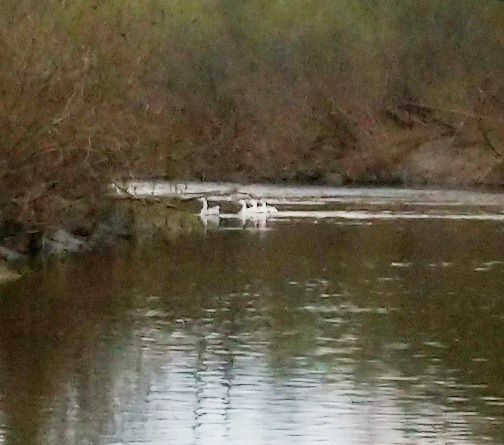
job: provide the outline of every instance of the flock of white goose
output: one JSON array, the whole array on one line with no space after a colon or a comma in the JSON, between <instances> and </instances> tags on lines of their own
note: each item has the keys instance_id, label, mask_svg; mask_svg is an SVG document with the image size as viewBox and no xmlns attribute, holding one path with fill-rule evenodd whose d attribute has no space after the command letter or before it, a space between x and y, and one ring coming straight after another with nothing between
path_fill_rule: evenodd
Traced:
<instances>
[{"instance_id":1,"label":"flock of white goose","mask_svg":"<svg viewBox=\"0 0 504 445\"><path fill-rule=\"evenodd\" d=\"M258 201L254 199L250 199L248 203L244 200L240 200L238 201L241 206L241 208L237 215L241 218L250 218L267 216L278 212L277 208L268 204L262 199ZM199 214L203 217L211 216L216 217L220 216L220 206L208 207L208 203L205 197L198 198L202 203L202 208Z\"/></svg>"}]
</instances>

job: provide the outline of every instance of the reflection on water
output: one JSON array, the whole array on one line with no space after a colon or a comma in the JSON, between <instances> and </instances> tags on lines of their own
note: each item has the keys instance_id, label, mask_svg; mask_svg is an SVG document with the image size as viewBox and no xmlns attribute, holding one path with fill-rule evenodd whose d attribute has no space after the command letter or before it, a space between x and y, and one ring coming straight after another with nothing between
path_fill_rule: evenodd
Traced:
<instances>
[{"instance_id":1,"label":"reflection on water","mask_svg":"<svg viewBox=\"0 0 504 445\"><path fill-rule=\"evenodd\" d=\"M313 444L499 444L504 442L504 257L504 231L497 221L381 220L366 224L342 224L335 221L270 222L271 230L222 230L179 240L173 244L140 249L127 255L98 255L54 265L3 291L0 319L0 444Z\"/></svg>"}]
</instances>

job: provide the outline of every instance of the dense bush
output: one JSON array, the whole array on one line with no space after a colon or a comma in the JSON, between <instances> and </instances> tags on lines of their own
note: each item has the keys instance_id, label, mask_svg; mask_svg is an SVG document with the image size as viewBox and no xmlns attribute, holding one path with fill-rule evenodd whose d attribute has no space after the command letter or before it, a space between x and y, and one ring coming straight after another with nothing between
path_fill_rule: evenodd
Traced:
<instances>
[{"instance_id":1,"label":"dense bush","mask_svg":"<svg viewBox=\"0 0 504 445\"><path fill-rule=\"evenodd\" d=\"M440 123L457 129L479 115L499 123L504 103L502 76L504 65L504 4L489 0L135 0L0 0L0 93L1 195L6 211L35 227L53 222L68 199L99 197L103 185L115 175L199 177L205 179L318 179L323 172L341 172L355 180L370 166L391 162L386 150L389 135L386 120L394 119L402 125Z\"/></svg>"}]
</instances>

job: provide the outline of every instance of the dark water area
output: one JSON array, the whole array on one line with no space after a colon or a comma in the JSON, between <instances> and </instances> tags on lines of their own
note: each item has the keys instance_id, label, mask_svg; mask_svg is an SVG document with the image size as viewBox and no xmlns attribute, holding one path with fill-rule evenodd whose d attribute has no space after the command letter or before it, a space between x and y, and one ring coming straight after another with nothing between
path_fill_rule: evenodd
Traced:
<instances>
[{"instance_id":1,"label":"dark water area","mask_svg":"<svg viewBox=\"0 0 504 445\"><path fill-rule=\"evenodd\" d=\"M276 221L266 230L208 230L206 234L185 236L170 244L146 246L117 254L97 254L53 264L2 290L0 318L0 444L373 444L504 444L504 227L500 221L436 220L325 221L307 220Z\"/></svg>"}]
</instances>

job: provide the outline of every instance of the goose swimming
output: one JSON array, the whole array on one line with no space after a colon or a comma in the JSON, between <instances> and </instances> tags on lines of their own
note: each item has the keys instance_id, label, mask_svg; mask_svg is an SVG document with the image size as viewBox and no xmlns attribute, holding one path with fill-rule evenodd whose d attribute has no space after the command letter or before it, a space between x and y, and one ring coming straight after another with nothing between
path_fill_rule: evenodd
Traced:
<instances>
[{"instance_id":1,"label":"goose swimming","mask_svg":"<svg viewBox=\"0 0 504 445\"><path fill-rule=\"evenodd\" d=\"M267 204L264 200L260 200L261 204L262 205L258 208L260 212L265 214L278 213L279 211L276 207L267 205Z\"/></svg>"},{"instance_id":2,"label":"goose swimming","mask_svg":"<svg viewBox=\"0 0 504 445\"><path fill-rule=\"evenodd\" d=\"M243 200L241 200L237 201L241 204L241 208L239 214L242 216L249 215L252 213L252 209L248 207L247 206L246 202Z\"/></svg>"},{"instance_id":3,"label":"goose swimming","mask_svg":"<svg viewBox=\"0 0 504 445\"><path fill-rule=\"evenodd\" d=\"M250 199L250 201L251 207L249 209L251 213L259 213L260 211L258 207L258 205L257 200L253 199Z\"/></svg>"},{"instance_id":4,"label":"goose swimming","mask_svg":"<svg viewBox=\"0 0 504 445\"><path fill-rule=\"evenodd\" d=\"M218 206L210 207L209 209L207 199L203 197L199 198L199 199L202 203L203 206L200 212L200 215L204 216L215 215L219 215L219 211L220 207Z\"/></svg>"}]
</instances>

